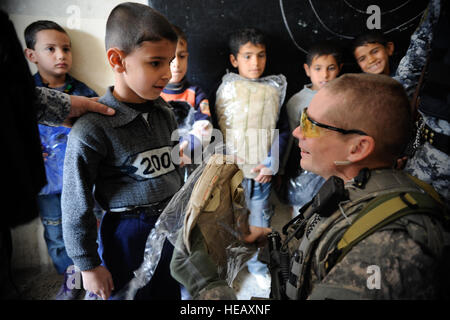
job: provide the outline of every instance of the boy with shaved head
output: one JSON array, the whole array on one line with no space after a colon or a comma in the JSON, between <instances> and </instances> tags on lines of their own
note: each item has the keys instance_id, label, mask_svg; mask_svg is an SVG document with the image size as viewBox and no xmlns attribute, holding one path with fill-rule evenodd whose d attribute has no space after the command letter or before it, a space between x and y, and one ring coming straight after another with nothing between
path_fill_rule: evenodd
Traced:
<instances>
[{"instance_id":1,"label":"boy with shaved head","mask_svg":"<svg viewBox=\"0 0 450 320\"><path fill-rule=\"evenodd\" d=\"M84 288L93 294L105 299L116 293L126 285L142 262L146 240L165 206L181 186L181 177L171 158L171 151L174 144L171 140L171 133L178 127L174 115L159 94L171 78L170 63L174 57L177 37L167 19L148 6L135 3L121 3L113 9L107 21L105 42L108 62L114 73L114 84L99 101L116 110L114 117L106 117L95 114L86 114L75 123L69 136L64 170L62 202L64 239L67 244L67 252L82 272ZM169 264L173 248L167 240L162 250L158 266L150 282L136 293L135 299L180 299L180 289L178 283L170 276ZM93 215L93 189L96 199L106 212L102 219L99 232L99 247L97 252L95 219Z\"/></svg>"}]
</instances>

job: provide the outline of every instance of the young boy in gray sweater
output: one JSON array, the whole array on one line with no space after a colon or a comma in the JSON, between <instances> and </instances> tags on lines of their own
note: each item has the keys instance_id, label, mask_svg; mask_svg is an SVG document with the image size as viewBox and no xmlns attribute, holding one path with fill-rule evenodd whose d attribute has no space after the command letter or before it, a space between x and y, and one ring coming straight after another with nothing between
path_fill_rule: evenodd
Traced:
<instances>
[{"instance_id":1,"label":"young boy in gray sweater","mask_svg":"<svg viewBox=\"0 0 450 320\"><path fill-rule=\"evenodd\" d=\"M81 269L84 289L104 299L111 298L133 278L133 273L142 263L146 240L164 207L181 186L181 176L171 157L172 148L177 142L171 142L171 133L178 128L174 115L159 94L171 78L170 63L174 57L177 40L177 36L166 18L148 6L135 3L121 3L113 9L107 20L105 42L108 62L114 73L114 84L99 101L115 109L116 113L112 118L93 113L82 116L75 124L69 136L64 167L62 202L63 222L63 233L68 253L77 267ZM135 299L180 299L180 287L170 274L169 265L173 248L167 240L163 248L159 264L151 281L137 292ZM93 211L95 189L95 198L106 212L100 225L98 251L95 215Z\"/></svg>"}]
</instances>

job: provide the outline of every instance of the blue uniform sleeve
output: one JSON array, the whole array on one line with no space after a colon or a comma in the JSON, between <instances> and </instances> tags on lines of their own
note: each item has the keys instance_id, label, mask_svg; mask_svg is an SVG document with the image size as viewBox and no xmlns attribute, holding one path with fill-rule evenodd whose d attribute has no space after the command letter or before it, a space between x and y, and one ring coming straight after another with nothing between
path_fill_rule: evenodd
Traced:
<instances>
[{"instance_id":1,"label":"blue uniform sleeve","mask_svg":"<svg viewBox=\"0 0 450 320\"><path fill-rule=\"evenodd\" d=\"M430 50L430 46L433 36L433 27L438 20L440 11L439 0L431 0L429 6L425 12L419 25L411 37L410 45L405 55L400 62L395 74L394 79L398 80L403 86L410 99L413 95L417 85L424 66L426 62L427 56Z\"/></svg>"}]
</instances>

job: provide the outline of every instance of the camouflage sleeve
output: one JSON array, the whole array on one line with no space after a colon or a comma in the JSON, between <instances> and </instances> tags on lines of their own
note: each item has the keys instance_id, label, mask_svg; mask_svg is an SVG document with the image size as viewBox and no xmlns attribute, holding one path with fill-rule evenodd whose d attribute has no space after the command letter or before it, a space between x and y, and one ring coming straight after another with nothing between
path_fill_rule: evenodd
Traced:
<instances>
[{"instance_id":1,"label":"camouflage sleeve","mask_svg":"<svg viewBox=\"0 0 450 320\"><path fill-rule=\"evenodd\" d=\"M440 0L431 0L415 32L412 34L409 47L405 55L400 62L395 74L394 78L400 82L404 87L410 99L414 93L414 92L426 61L433 35L433 28L439 18L440 4Z\"/></svg>"},{"instance_id":2,"label":"camouflage sleeve","mask_svg":"<svg viewBox=\"0 0 450 320\"><path fill-rule=\"evenodd\" d=\"M36 87L36 95L35 108L38 122L45 125L54 126L60 126L63 122L69 113L70 108L71 104L69 95L58 91L49 89L44 87Z\"/></svg>"},{"instance_id":3,"label":"camouflage sleeve","mask_svg":"<svg viewBox=\"0 0 450 320\"><path fill-rule=\"evenodd\" d=\"M236 300L236 296L232 288L227 285L226 281L220 278L216 266L211 258L208 254L202 233L198 227L194 227L191 234L191 253L188 253L186 248L183 243L181 233L177 239L170 266L171 274L173 278L183 285L192 297L196 300Z\"/></svg>"},{"instance_id":4,"label":"camouflage sleeve","mask_svg":"<svg viewBox=\"0 0 450 320\"><path fill-rule=\"evenodd\" d=\"M351 251L336 265L320 283L314 286L308 299L434 299L437 295L437 284L440 280L436 277L438 265L433 257L423 250L419 244L412 240L407 232L390 230L376 232L353 247Z\"/></svg>"}]
</instances>

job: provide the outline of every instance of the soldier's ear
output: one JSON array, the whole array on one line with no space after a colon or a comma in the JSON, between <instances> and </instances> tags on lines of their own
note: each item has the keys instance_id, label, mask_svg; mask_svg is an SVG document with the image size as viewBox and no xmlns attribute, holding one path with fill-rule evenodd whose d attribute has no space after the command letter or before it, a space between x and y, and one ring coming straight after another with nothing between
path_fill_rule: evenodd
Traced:
<instances>
[{"instance_id":1,"label":"soldier's ear","mask_svg":"<svg viewBox=\"0 0 450 320\"><path fill-rule=\"evenodd\" d=\"M370 136L357 135L350 141L347 159L353 163L361 161L368 158L374 152L375 148L375 140Z\"/></svg>"}]
</instances>

